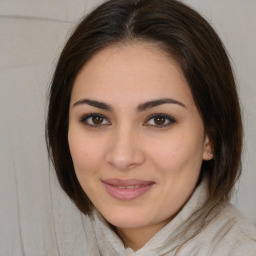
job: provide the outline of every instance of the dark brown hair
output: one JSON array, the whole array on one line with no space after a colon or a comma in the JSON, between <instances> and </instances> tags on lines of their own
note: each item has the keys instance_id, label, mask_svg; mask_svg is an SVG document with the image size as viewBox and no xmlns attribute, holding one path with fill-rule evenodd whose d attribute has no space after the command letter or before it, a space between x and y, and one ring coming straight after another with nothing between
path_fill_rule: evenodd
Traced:
<instances>
[{"instance_id":1,"label":"dark brown hair","mask_svg":"<svg viewBox=\"0 0 256 256\"><path fill-rule=\"evenodd\" d=\"M92 208L92 204L81 187L76 177L69 149L67 136L69 119L68 119L70 99L73 84L78 73L86 62L100 50L111 44L126 43L136 40L143 42L155 43L178 61L190 87L195 103L202 118L206 132L210 139L214 153L214 160L206 161L202 164L201 176L208 175L209 183L209 198L208 203L215 205L229 200L232 189L241 171L242 126L239 102L231 66L226 52L221 41L208 22L192 9L176 0L110 0L100 6L82 20L69 39L61 54L51 83L48 116L46 127L46 135L48 150L56 171L59 182L63 189L83 213L89 214Z\"/></svg>"}]
</instances>

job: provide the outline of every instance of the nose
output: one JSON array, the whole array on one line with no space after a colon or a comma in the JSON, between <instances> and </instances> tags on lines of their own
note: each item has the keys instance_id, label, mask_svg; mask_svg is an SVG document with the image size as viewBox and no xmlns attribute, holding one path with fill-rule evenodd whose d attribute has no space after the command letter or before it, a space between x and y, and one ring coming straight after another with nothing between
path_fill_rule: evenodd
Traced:
<instances>
[{"instance_id":1,"label":"nose","mask_svg":"<svg viewBox=\"0 0 256 256\"><path fill-rule=\"evenodd\" d=\"M119 131L115 131L112 135L110 144L106 154L106 161L111 165L120 170L128 170L132 168L136 167L142 164L145 160L145 155L142 148L140 146L140 139L137 133L131 129L130 130L126 129L119 129Z\"/></svg>"}]
</instances>

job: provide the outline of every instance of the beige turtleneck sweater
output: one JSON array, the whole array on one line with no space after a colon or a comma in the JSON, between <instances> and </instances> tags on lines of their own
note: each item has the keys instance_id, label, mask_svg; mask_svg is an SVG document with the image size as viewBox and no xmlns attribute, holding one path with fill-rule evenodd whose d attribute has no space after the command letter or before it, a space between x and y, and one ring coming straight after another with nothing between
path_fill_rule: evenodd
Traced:
<instances>
[{"instance_id":1,"label":"beige turtleneck sweater","mask_svg":"<svg viewBox=\"0 0 256 256\"><path fill-rule=\"evenodd\" d=\"M129 248L125 248L119 237L115 234L101 215L96 210L91 218L86 217L85 222L86 231L88 235L88 251L86 255L91 256L160 256L164 255L173 256L256 256L256 229L232 204L227 203L209 223L196 235L186 242L177 247L175 244L168 243L168 239L188 220L189 221L191 216L202 206L207 199L207 182L203 181L197 188L187 203L174 219L161 230L142 248L135 252Z\"/></svg>"}]
</instances>

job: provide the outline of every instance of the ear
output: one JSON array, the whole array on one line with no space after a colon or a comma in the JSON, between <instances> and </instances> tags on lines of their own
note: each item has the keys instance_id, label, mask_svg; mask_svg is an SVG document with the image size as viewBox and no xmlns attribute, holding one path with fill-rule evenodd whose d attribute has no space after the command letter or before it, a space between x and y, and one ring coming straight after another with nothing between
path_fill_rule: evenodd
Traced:
<instances>
[{"instance_id":1,"label":"ear","mask_svg":"<svg viewBox=\"0 0 256 256\"><path fill-rule=\"evenodd\" d=\"M209 139L207 135L206 135L204 143L203 154L202 158L207 161L213 159L213 157L214 157L212 144Z\"/></svg>"}]
</instances>

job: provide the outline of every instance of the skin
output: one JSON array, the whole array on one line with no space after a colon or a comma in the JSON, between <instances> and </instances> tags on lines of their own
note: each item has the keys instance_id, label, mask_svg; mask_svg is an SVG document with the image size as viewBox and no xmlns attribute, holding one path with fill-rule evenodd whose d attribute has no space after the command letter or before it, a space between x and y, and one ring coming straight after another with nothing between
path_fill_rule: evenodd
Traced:
<instances>
[{"instance_id":1,"label":"skin","mask_svg":"<svg viewBox=\"0 0 256 256\"><path fill-rule=\"evenodd\" d=\"M204 130L204 126L183 73L176 61L153 44L133 42L128 44L109 46L96 54L85 64L75 80L70 102L68 141L77 177L83 189L98 210L108 222L112 224L126 247L130 247L135 251L142 247L164 226L179 212L190 197L194 190L199 176L202 160L209 160L211 149L208 138ZM111 178L117 178L122 180L135 179L153 181L154 185L144 194L132 200L118 200L108 194L102 181ZM143 109L137 107L146 102L168 98L172 101L154 106L150 105ZM102 105L96 105L84 99L102 102L112 109L102 109ZM102 115L98 119L84 116L93 113ZM164 114L160 120L151 117L152 114Z\"/></svg>"}]
</instances>

